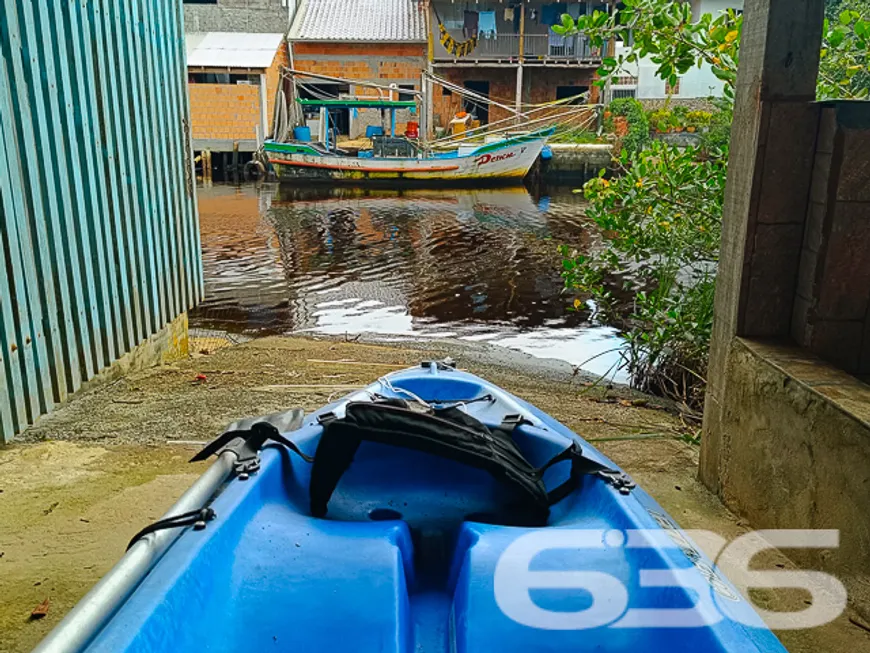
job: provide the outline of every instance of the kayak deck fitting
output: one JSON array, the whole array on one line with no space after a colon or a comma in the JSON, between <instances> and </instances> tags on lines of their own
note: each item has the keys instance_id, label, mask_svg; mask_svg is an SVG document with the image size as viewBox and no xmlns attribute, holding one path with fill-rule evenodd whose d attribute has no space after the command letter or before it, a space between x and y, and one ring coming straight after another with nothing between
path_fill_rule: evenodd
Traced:
<instances>
[{"instance_id":1,"label":"kayak deck fitting","mask_svg":"<svg viewBox=\"0 0 870 653\"><path fill-rule=\"evenodd\" d=\"M547 414L474 375L433 363L390 375L302 419L298 410L283 424L254 420L232 426L229 434L202 454L218 453L227 479L201 507L213 510L210 521L146 534L131 547L129 557L173 531L168 547L126 591L117 591L116 605L106 605L93 634L83 634L82 602L37 650L136 651L383 651L432 653L498 651L784 651L778 641L712 563L685 538L668 547L677 526L646 492L636 486L612 463ZM450 444L451 450L429 451L434 440L423 438L414 446L387 444L396 433L382 421L384 411L364 405L386 400L386 412L404 419L402 399L412 422L429 407L468 416L469 432ZM710 602L723 605L729 614L699 627L681 628L644 625L645 609L691 609L705 591ZM550 590L533 574L546 571L608 574L584 590L573 584ZM683 570L698 593L681 587L641 587L641 570ZM628 534L644 528L662 535L653 545L633 546ZM468 451L496 447L500 462L485 469L486 456L468 460ZM348 448L347 421L366 421L368 431ZM520 537L540 539L540 552L526 557L517 547ZM588 624L589 616L617 609L599 625ZM454 427L441 423L448 431L435 446L445 448ZM61 646L64 636L82 644L72 649ZM518 506L537 506L541 511L518 512ZM558 459L539 475L527 471L543 468ZM487 424L489 435L474 424Z\"/></svg>"}]
</instances>

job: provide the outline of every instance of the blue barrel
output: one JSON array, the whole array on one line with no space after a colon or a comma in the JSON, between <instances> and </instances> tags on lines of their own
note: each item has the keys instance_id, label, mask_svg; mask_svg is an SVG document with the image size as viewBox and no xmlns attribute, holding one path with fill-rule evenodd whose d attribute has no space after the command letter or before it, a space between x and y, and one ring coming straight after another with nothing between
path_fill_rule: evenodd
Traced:
<instances>
[{"instance_id":1,"label":"blue barrel","mask_svg":"<svg viewBox=\"0 0 870 653\"><path fill-rule=\"evenodd\" d=\"M379 126L374 126L370 125L366 127L366 138L372 139L375 136L384 136L384 131L383 127Z\"/></svg>"},{"instance_id":2,"label":"blue barrel","mask_svg":"<svg viewBox=\"0 0 870 653\"><path fill-rule=\"evenodd\" d=\"M295 141L310 142L311 140L311 132L310 127L306 126L296 126L293 131Z\"/></svg>"},{"instance_id":3,"label":"blue barrel","mask_svg":"<svg viewBox=\"0 0 870 653\"><path fill-rule=\"evenodd\" d=\"M547 145L545 145L541 153L541 159L545 161L549 160L553 158L553 153L551 148Z\"/></svg>"}]
</instances>

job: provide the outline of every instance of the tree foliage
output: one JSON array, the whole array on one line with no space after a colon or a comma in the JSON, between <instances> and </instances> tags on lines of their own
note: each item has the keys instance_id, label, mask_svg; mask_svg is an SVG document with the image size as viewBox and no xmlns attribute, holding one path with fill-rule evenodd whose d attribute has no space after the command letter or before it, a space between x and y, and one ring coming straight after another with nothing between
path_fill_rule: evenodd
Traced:
<instances>
[{"instance_id":1,"label":"tree foliage","mask_svg":"<svg viewBox=\"0 0 870 653\"><path fill-rule=\"evenodd\" d=\"M673 84L694 66L708 66L723 83L723 97L716 101L719 111L713 116L701 147L680 149L655 141L637 151L625 147L615 163L616 173L610 180L602 175L586 184L583 192L590 205L586 212L600 228L604 242L593 254L562 246L564 275L567 287L594 299L599 310L623 324L629 346L626 355L634 383L640 388L677 397L692 407L701 407L712 323L714 281L719 245L729 150L728 141L744 18L731 9L714 17L708 14L693 22L689 4L672 0L624 0L625 8L613 15L597 11L576 21L567 15L555 30L565 34L584 32L597 47L612 37L632 44L627 55L605 58L598 72L599 86L645 56L655 64L657 75ZM870 0L840 0L828 8L819 78L819 98L866 98L870 31L870 11L863 10Z\"/></svg>"},{"instance_id":2,"label":"tree foliage","mask_svg":"<svg viewBox=\"0 0 870 653\"><path fill-rule=\"evenodd\" d=\"M825 37L822 48L819 72L818 89L819 99L867 99L870 94L870 60L868 60L868 44L870 44L870 2L866 0L841 0L835 3L829 3L824 28Z\"/></svg>"},{"instance_id":3,"label":"tree foliage","mask_svg":"<svg viewBox=\"0 0 870 653\"><path fill-rule=\"evenodd\" d=\"M649 131L650 127L648 118L640 102L633 98L621 98L613 101L608 108L609 112L614 116L626 117L628 125L628 133L622 140L622 148L633 152L641 150L649 141Z\"/></svg>"}]
</instances>

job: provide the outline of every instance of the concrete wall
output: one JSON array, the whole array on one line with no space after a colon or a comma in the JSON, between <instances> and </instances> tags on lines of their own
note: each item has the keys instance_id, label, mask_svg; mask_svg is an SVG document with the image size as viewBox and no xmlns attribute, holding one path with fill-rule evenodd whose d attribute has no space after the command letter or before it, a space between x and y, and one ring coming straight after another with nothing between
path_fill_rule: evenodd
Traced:
<instances>
[{"instance_id":1,"label":"concrete wall","mask_svg":"<svg viewBox=\"0 0 870 653\"><path fill-rule=\"evenodd\" d=\"M828 550L789 550L787 554L799 564L831 572L845 584L852 604L866 617L870 617L870 403L870 387L797 347L739 338L731 343L725 371L729 391L722 397L720 429L728 435L727 448L719 458L716 473L723 502L758 528L840 529L840 548Z\"/></svg>"},{"instance_id":2,"label":"concrete wall","mask_svg":"<svg viewBox=\"0 0 870 653\"><path fill-rule=\"evenodd\" d=\"M184 12L185 28L187 32L241 32L268 33L285 32L289 29L290 21L295 11L298 0L218 0L216 4L198 4L184 3Z\"/></svg>"},{"instance_id":3,"label":"concrete wall","mask_svg":"<svg viewBox=\"0 0 870 653\"><path fill-rule=\"evenodd\" d=\"M834 103L823 106L814 164L809 207L806 218L792 319L792 335L796 342L848 372L870 377L870 182L870 110L866 103Z\"/></svg>"}]
</instances>

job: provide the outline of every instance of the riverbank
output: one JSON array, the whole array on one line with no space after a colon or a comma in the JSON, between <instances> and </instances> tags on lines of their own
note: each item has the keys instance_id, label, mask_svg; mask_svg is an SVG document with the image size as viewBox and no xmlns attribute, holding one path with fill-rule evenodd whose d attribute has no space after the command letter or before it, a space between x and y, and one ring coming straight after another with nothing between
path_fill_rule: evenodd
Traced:
<instances>
[{"instance_id":1,"label":"riverbank","mask_svg":"<svg viewBox=\"0 0 870 653\"><path fill-rule=\"evenodd\" d=\"M0 652L29 651L121 556L130 537L145 524L159 517L206 467L185 463L197 448L178 441L207 441L238 416L266 413L298 405L308 411L386 373L451 353L461 366L490 379L543 409L589 440L627 471L686 528L709 529L730 540L748 527L725 510L696 480L697 448L680 439L682 423L653 400L617 387L591 386L589 380L573 374L570 365L536 359L495 347L458 348L444 341L389 346L321 339L270 337L235 345L217 337L192 340L193 357L178 363L139 372L77 397L25 433L22 442L0 452ZM792 652L860 650L870 639L869 635L844 617L827 627L804 633L780 634ZM46 617L31 621L30 612L47 598L49 605ZM789 597L763 596L767 606L782 609ZM772 564L791 566L781 555Z\"/></svg>"}]
</instances>

